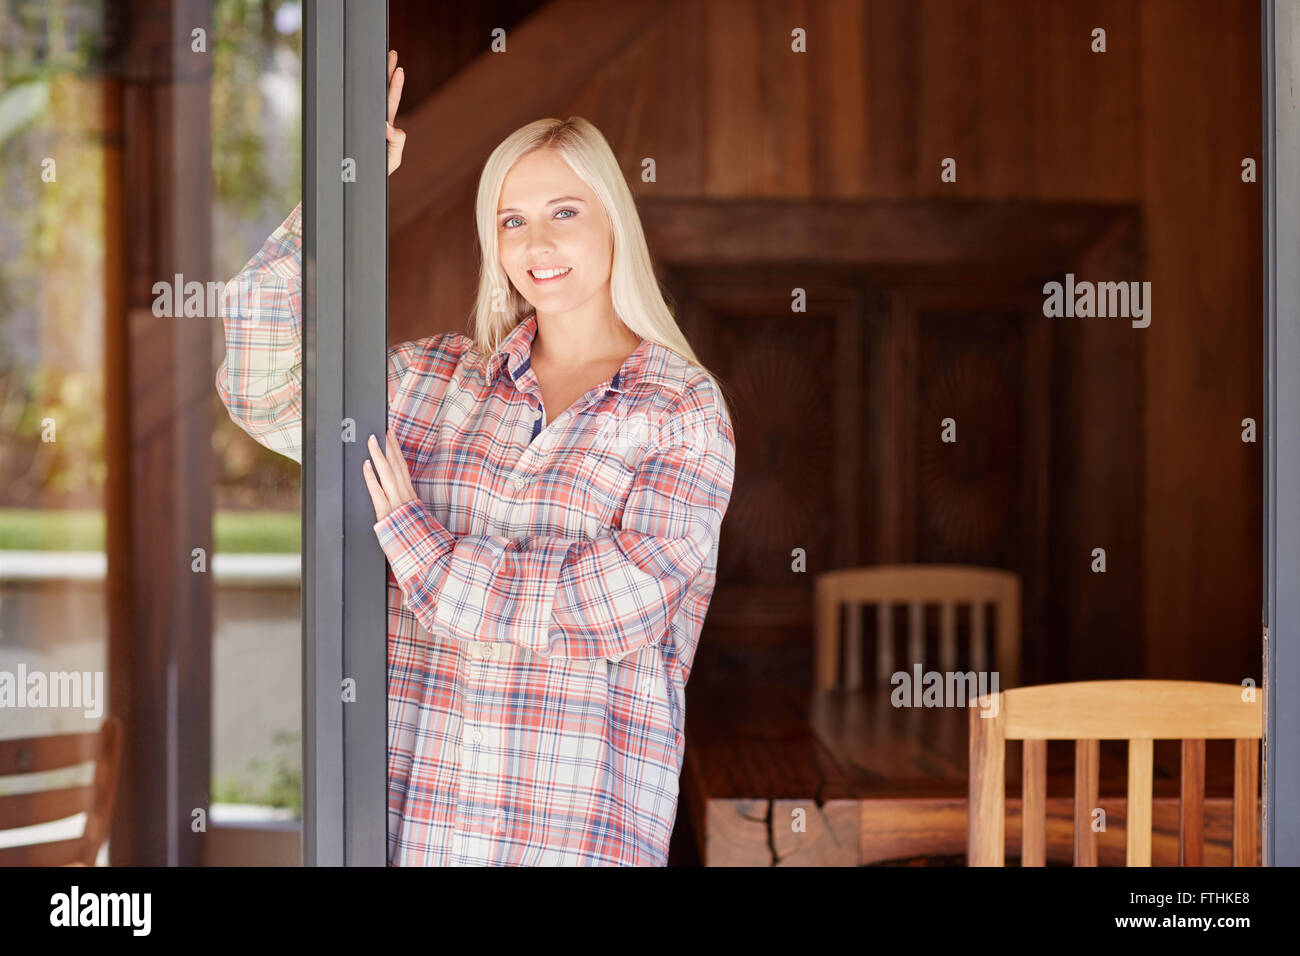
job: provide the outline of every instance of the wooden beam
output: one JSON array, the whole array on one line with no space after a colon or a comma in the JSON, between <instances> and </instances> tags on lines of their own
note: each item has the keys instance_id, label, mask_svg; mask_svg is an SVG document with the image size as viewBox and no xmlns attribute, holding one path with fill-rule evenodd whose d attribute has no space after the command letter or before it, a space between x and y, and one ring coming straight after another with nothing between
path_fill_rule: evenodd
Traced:
<instances>
[{"instance_id":1,"label":"wooden beam","mask_svg":"<svg viewBox=\"0 0 1300 956\"><path fill-rule=\"evenodd\" d=\"M109 850L112 865L200 865L203 835L191 826L195 809L208 810L210 785L213 363L210 320L153 315L153 284L181 273L185 281L211 281L211 205L210 60L190 54L190 31L200 26L211 32L211 5L201 0L131 0L125 75L106 82L106 399L108 464L107 527L109 618L108 674L110 713L123 721L122 764ZM203 549L205 573L192 570L195 548Z\"/></svg>"},{"instance_id":2,"label":"wooden beam","mask_svg":"<svg viewBox=\"0 0 1300 956\"><path fill-rule=\"evenodd\" d=\"M803 264L863 266L922 270L933 282L935 268L961 266L981 272L998 270L1008 276L1054 276L1060 281L1073 259L1134 215L1133 208L1120 204L1065 203L997 200L833 200L785 199L723 200L637 198L641 221L656 260L665 264L724 265Z\"/></svg>"}]
</instances>

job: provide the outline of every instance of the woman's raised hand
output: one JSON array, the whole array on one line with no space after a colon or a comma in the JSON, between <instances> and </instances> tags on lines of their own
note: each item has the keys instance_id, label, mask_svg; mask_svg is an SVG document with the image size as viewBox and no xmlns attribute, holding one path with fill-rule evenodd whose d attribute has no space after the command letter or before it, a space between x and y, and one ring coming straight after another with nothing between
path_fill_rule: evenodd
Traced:
<instances>
[{"instance_id":1,"label":"woman's raised hand","mask_svg":"<svg viewBox=\"0 0 1300 956\"><path fill-rule=\"evenodd\" d=\"M404 71L396 65L398 57L396 51L389 51L387 66L388 84L386 129L387 151L387 163L389 175L400 166L406 133L393 125L404 83Z\"/></svg>"}]
</instances>

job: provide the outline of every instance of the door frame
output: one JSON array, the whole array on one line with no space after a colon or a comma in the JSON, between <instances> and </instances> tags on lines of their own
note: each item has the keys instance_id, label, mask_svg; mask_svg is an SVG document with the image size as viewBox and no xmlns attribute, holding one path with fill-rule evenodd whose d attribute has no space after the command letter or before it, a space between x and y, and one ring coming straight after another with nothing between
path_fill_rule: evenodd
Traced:
<instances>
[{"instance_id":1,"label":"door frame","mask_svg":"<svg viewBox=\"0 0 1300 956\"><path fill-rule=\"evenodd\" d=\"M1300 231L1300 187L1294 175L1300 167L1300 132L1294 88L1300 63L1300 9L1295 4L1261 0L1264 153L1260 167L1264 193L1264 277L1265 329L1264 424L1266 463L1264 471L1264 558L1266 601L1263 609L1265 738L1263 796L1263 857L1265 865L1300 866L1300 755L1294 745L1300 737L1300 698L1293 694L1287 678L1300 673L1300 592L1293 584L1300 576L1300 467ZM1268 741L1287 744L1269 747Z\"/></svg>"},{"instance_id":2,"label":"door frame","mask_svg":"<svg viewBox=\"0 0 1300 956\"><path fill-rule=\"evenodd\" d=\"M302 840L304 865L385 865L387 858L387 567L373 530L375 515L362 475L368 435L383 436L387 412L387 157L382 123L386 115L387 4L365 3L324 0L304 5L303 54L303 362L303 795Z\"/></svg>"}]
</instances>

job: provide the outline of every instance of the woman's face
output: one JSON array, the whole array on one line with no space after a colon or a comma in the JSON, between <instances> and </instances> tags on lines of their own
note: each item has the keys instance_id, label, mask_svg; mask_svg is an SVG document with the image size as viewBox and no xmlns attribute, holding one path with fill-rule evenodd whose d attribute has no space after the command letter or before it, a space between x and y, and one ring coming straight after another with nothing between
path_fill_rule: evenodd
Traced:
<instances>
[{"instance_id":1,"label":"woman's face","mask_svg":"<svg viewBox=\"0 0 1300 956\"><path fill-rule=\"evenodd\" d=\"M541 148L519 159L504 179L497 218L497 231L500 257L511 283L539 313L561 314L578 308L603 291L607 297L612 260L612 242L609 220L599 199L556 152ZM532 275L533 270L568 268L562 277L548 280Z\"/></svg>"}]
</instances>

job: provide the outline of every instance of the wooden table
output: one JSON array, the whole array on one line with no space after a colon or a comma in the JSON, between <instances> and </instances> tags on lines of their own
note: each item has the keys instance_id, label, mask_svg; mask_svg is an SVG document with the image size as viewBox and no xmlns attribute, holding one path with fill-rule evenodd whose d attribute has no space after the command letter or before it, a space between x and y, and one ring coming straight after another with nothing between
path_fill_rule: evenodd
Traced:
<instances>
[{"instance_id":1,"label":"wooden table","mask_svg":"<svg viewBox=\"0 0 1300 956\"><path fill-rule=\"evenodd\" d=\"M925 859L932 863L964 864L966 837L968 714L960 708L893 708L888 687L818 692L783 686L733 688L708 683L692 690L686 714L686 753L681 785L683 809L690 814L704 865L857 865ZM1206 744L1205 865L1231 865L1232 742L1211 740ZM1177 741L1155 741L1152 865L1178 865L1179 749ZM1049 865L1073 862L1073 744L1056 740L1048 745L1047 857ZM1100 805L1106 816L1106 830L1098 835L1100 864L1125 865L1126 743L1101 742ZM1006 853L1009 865L1018 864L1020 837L1021 744L1007 743Z\"/></svg>"}]
</instances>

